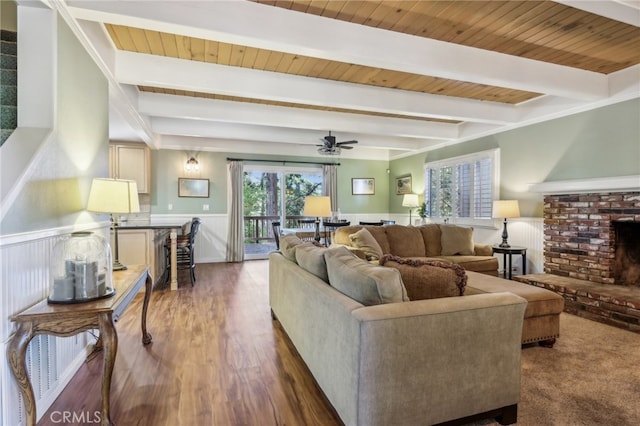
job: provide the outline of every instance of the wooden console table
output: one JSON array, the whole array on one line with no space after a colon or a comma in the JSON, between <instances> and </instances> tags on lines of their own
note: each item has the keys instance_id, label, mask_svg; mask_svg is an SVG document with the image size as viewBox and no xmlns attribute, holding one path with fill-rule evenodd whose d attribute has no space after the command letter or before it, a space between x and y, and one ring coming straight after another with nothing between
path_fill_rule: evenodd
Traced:
<instances>
[{"instance_id":1,"label":"wooden console table","mask_svg":"<svg viewBox=\"0 0 640 426\"><path fill-rule=\"evenodd\" d=\"M32 385L26 369L26 352L28 344L35 335L44 334L66 337L91 329L99 329L104 355L102 386L101 425L106 426L111 424L109 416L111 379L117 351L118 341L117 334L114 324L123 313L141 288L145 283L145 293L142 311L142 344L149 344L152 339L146 328L147 310L152 288L152 282L147 265L134 265L123 271L113 272L113 284L116 292L113 297L77 304L49 304L46 299L14 316L10 319L17 323L17 329L8 346L7 353L12 373L18 384L25 403L26 425L36 426L36 405Z\"/></svg>"}]
</instances>

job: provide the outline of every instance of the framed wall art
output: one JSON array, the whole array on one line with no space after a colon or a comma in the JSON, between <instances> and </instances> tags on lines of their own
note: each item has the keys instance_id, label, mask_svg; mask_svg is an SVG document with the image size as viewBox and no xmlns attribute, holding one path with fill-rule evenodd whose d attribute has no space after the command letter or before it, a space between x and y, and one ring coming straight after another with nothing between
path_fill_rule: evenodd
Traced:
<instances>
[{"instance_id":1,"label":"framed wall art","mask_svg":"<svg viewBox=\"0 0 640 426\"><path fill-rule=\"evenodd\" d=\"M412 179L411 175L406 176L396 177L396 194L399 194L397 195L412 193Z\"/></svg>"},{"instance_id":2,"label":"framed wall art","mask_svg":"<svg viewBox=\"0 0 640 426\"><path fill-rule=\"evenodd\" d=\"M209 198L209 179L183 178L178 178L178 197L186 197Z\"/></svg>"},{"instance_id":3,"label":"framed wall art","mask_svg":"<svg viewBox=\"0 0 640 426\"><path fill-rule=\"evenodd\" d=\"M375 178L352 178L352 195L375 195Z\"/></svg>"}]
</instances>

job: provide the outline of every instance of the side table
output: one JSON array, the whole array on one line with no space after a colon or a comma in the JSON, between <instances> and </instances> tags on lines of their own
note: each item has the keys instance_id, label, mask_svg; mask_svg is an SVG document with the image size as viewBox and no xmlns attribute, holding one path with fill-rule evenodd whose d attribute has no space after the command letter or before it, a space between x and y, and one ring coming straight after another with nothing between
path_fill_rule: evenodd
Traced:
<instances>
[{"instance_id":1,"label":"side table","mask_svg":"<svg viewBox=\"0 0 640 426\"><path fill-rule=\"evenodd\" d=\"M116 292L113 297L77 304L49 304L46 299L10 318L17 324L17 329L7 348L7 356L13 375L17 382L25 404L26 419L25 424L29 426L36 426L36 405L33 390L26 366L26 352L28 344L35 335L44 334L59 336L71 336L90 329L100 329L100 339L96 346L102 345L104 353L102 384L102 401L100 422L102 426L108 426L112 424L109 416L111 379L117 351L118 339L114 323L124 312L144 284L145 288L141 322L143 345L151 343L152 337L146 328L147 310L152 288L152 282L147 265L132 265L126 270L113 272L113 284Z\"/></svg>"},{"instance_id":2,"label":"side table","mask_svg":"<svg viewBox=\"0 0 640 426\"><path fill-rule=\"evenodd\" d=\"M527 248L520 246L501 247L498 245L492 245L492 254L499 253L503 254L504 278L509 278L507 279L512 280L512 254L521 255L522 259L522 272L524 276L526 273L526 254ZM507 255L508 257L508 264L507 261Z\"/></svg>"}]
</instances>

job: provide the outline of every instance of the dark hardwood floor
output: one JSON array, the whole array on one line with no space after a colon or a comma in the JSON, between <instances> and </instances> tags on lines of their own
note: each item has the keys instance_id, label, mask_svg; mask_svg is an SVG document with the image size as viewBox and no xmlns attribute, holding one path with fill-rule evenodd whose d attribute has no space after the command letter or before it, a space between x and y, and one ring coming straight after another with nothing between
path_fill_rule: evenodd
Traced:
<instances>
[{"instance_id":1,"label":"dark hardwood floor","mask_svg":"<svg viewBox=\"0 0 640 426\"><path fill-rule=\"evenodd\" d=\"M313 380L311 375L277 322L272 321L268 300L268 261L259 260L240 263L197 264L197 284L192 288L185 270L179 274L179 291L155 290L150 301L147 325L154 341L146 347L141 344L140 322L142 294L138 296L116 325L119 343L111 390L111 420L119 426L142 425L220 425L340 425L341 422ZM84 413L89 422L79 424L95 425L95 418L86 414L100 411L100 388L102 368L102 353L92 354L38 424L43 426L60 424L60 412Z\"/></svg>"}]
</instances>

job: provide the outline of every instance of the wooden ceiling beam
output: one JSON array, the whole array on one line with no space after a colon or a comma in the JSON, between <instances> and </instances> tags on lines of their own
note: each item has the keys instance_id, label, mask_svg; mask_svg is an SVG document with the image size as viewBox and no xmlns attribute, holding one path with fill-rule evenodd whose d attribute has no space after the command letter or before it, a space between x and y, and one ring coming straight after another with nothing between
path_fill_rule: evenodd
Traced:
<instances>
[{"instance_id":1,"label":"wooden ceiling beam","mask_svg":"<svg viewBox=\"0 0 640 426\"><path fill-rule=\"evenodd\" d=\"M76 18L101 21L160 31L168 31L183 35L276 51L285 52L379 68L553 95L583 100L596 100L608 96L606 75L451 43L384 30L250 2L198 2L185 4L180 2L157 2L152 9L143 2L94 2L72 1L70 9Z\"/></svg>"},{"instance_id":2,"label":"wooden ceiling beam","mask_svg":"<svg viewBox=\"0 0 640 426\"><path fill-rule=\"evenodd\" d=\"M355 128L363 133L408 138L454 140L459 137L458 125L447 123L374 116L359 114L315 110L251 103L142 92L139 96L138 109L141 114L156 117L174 117L184 119L201 120L214 122L240 123L298 129L313 129L325 132L330 130L348 132Z\"/></svg>"},{"instance_id":3,"label":"wooden ceiling beam","mask_svg":"<svg viewBox=\"0 0 640 426\"><path fill-rule=\"evenodd\" d=\"M420 117L502 124L515 122L517 111L515 106L506 104L457 98L362 85L269 72L149 55L118 51L116 55L116 75L119 82L140 86L163 87L173 89L240 97L359 110Z\"/></svg>"}]
</instances>

